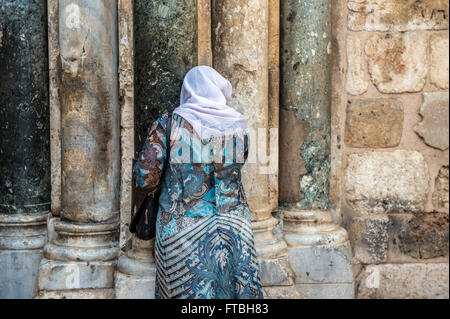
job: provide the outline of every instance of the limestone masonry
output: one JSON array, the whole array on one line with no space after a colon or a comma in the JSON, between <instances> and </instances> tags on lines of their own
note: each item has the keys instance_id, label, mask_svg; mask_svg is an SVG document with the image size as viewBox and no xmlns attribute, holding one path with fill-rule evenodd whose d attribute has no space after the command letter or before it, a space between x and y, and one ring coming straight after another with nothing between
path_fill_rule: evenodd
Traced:
<instances>
[{"instance_id":1,"label":"limestone masonry","mask_svg":"<svg viewBox=\"0 0 450 319\"><path fill-rule=\"evenodd\" d=\"M154 241L141 241L129 234L132 163L152 122L166 111L178 106L180 86L187 71L197 65L211 65L231 81L234 94L228 103L247 116L250 128L259 129L260 143L279 159L275 173L258 174L267 164L247 163L243 170L243 181L250 209L263 292L266 298L449 298L449 0L402 1L398 0L127 0L0 0L0 209L0 298L154 298L155 278Z\"/></svg>"},{"instance_id":2,"label":"limestone masonry","mask_svg":"<svg viewBox=\"0 0 450 319\"><path fill-rule=\"evenodd\" d=\"M432 0L419 2L388 0L334 0L334 42L335 68L332 74L335 89L332 104L332 139L336 140L336 172L334 176L342 223L349 233L352 248L356 298L448 298L448 232L449 94L448 90L449 68L448 1Z\"/></svg>"}]
</instances>

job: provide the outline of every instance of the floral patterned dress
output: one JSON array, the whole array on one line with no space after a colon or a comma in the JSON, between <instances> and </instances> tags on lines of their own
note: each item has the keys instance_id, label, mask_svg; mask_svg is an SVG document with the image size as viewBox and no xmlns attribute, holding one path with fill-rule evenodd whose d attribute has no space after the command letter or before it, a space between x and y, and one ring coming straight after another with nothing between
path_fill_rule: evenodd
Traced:
<instances>
[{"instance_id":1,"label":"floral patterned dress","mask_svg":"<svg viewBox=\"0 0 450 319\"><path fill-rule=\"evenodd\" d=\"M162 177L166 153L166 130L168 115L164 114L152 126L134 169L137 183L148 193L153 192L162 178L160 204L156 228L155 256L157 269L155 298L190 298L195 299L210 298L262 298L259 277L258 263L256 257L248 207L241 180L241 168L247 156L247 136L236 134L230 137L217 137L201 140L190 124L177 114L173 114L171 133L171 153L168 167Z\"/></svg>"}]
</instances>

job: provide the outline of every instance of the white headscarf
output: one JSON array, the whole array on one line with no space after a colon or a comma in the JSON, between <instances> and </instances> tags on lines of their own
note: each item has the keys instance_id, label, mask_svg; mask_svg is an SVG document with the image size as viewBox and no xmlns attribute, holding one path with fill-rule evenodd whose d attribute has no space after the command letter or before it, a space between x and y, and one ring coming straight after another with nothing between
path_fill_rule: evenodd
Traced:
<instances>
[{"instance_id":1,"label":"white headscarf","mask_svg":"<svg viewBox=\"0 0 450 319\"><path fill-rule=\"evenodd\" d=\"M226 105L227 99L231 98L232 88L231 83L212 68L207 66L198 66L191 69L186 75L184 79L180 97L180 106L175 109L173 113L178 114L191 124L196 132L202 139L206 139L217 136L223 136L226 134L247 131L246 119L243 115L232 108Z\"/></svg>"}]
</instances>

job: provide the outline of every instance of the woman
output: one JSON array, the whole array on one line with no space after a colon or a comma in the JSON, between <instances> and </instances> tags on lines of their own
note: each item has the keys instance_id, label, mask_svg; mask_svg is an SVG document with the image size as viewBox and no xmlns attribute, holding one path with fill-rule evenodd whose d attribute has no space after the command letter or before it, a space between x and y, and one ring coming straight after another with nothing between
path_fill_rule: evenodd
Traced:
<instances>
[{"instance_id":1,"label":"woman","mask_svg":"<svg viewBox=\"0 0 450 319\"><path fill-rule=\"evenodd\" d=\"M165 114L154 123L148 135L135 167L135 175L139 186L149 193L153 192L162 177L155 248L156 267L157 269L155 298L262 298L256 257L248 207L241 180L241 168L247 156L247 128L244 116L225 104L231 96L231 84L211 67L200 66L192 69L186 74L181 91L180 106L174 110L172 118ZM170 157L168 166L163 174L168 139L165 133L169 119L171 120Z\"/></svg>"}]
</instances>

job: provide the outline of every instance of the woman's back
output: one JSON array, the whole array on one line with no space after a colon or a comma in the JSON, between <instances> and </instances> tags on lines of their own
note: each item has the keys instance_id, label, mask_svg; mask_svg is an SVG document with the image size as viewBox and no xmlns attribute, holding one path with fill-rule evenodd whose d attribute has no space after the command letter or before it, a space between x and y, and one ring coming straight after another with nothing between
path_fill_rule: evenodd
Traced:
<instances>
[{"instance_id":1,"label":"woman's back","mask_svg":"<svg viewBox=\"0 0 450 319\"><path fill-rule=\"evenodd\" d=\"M160 231L163 238L169 237L178 230L177 224L182 216L206 216L226 212L231 212L249 219L249 212L241 179L241 168L247 156L247 136L242 134L225 137L221 136L202 140L189 123L175 113L171 125L171 153L169 163L162 180L160 201L160 212L164 212L164 218ZM162 174L166 153L166 130L168 118L167 112L157 120L150 131L145 143L144 148L135 167L141 187L147 187L156 185L156 178ZM153 156L159 162L145 160Z\"/></svg>"},{"instance_id":2,"label":"woman's back","mask_svg":"<svg viewBox=\"0 0 450 319\"><path fill-rule=\"evenodd\" d=\"M155 298L261 298L262 294L259 281L258 268L248 207L241 181L241 169L247 154L246 120L241 114L226 105L226 101L231 95L231 84L213 69L202 66L193 69L186 75L180 97L181 105L175 109L171 121L171 134L170 139L165 134L169 119L166 113L154 123L148 135L135 167L136 182L148 193L154 192L162 179L156 230L155 255L157 272ZM170 157L166 168L166 146L170 141Z\"/></svg>"}]
</instances>

